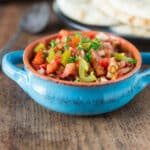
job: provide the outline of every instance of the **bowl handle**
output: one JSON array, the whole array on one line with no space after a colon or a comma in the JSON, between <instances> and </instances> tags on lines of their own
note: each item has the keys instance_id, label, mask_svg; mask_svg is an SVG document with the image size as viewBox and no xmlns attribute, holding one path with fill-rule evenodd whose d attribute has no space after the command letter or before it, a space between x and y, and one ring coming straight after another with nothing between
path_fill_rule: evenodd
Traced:
<instances>
[{"instance_id":1,"label":"bowl handle","mask_svg":"<svg viewBox=\"0 0 150 150\"><path fill-rule=\"evenodd\" d=\"M23 64L22 58L23 56L23 50L19 50L21 51L16 51L8 53L3 57L2 62L2 69L3 71L6 75L17 83L26 91L27 91L28 76L27 75L24 69L25 68L18 67L17 64L19 65L20 63L20 65Z\"/></svg>"},{"instance_id":2,"label":"bowl handle","mask_svg":"<svg viewBox=\"0 0 150 150\"><path fill-rule=\"evenodd\" d=\"M147 86L150 82L150 68L145 70L140 72L138 76L138 79L139 85L141 88L142 89ZM150 65L150 52L141 52L142 60L142 65Z\"/></svg>"}]
</instances>

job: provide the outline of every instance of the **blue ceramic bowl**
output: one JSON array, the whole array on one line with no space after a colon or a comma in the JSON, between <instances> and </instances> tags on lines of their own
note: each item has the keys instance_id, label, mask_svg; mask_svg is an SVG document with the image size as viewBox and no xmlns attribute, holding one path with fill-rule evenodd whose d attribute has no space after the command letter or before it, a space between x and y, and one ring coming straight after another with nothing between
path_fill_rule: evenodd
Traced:
<instances>
[{"instance_id":1,"label":"blue ceramic bowl","mask_svg":"<svg viewBox=\"0 0 150 150\"><path fill-rule=\"evenodd\" d=\"M133 53L134 57L138 60L138 62L134 70L125 76L115 81L103 84L99 83L76 83L69 81L64 81L44 76L39 74L34 70L30 64L30 60L32 56L32 48L38 43L42 41L47 42L53 38L57 36L57 34L54 34L36 41L30 44L25 50L11 52L7 54L3 57L2 66L3 71L7 76L13 80L31 97L38 103L43 106L51 110L68 114L79 115L92 115L101 114L115 110L123 106L133 99L133 97L149 84L150 80L150 69L141 72L140 68L141 66L141 57L142 55L142 64L150 64L150 53L141 53L141 55L137 49L129 42L117 36L108 34L110 37L121 40L121 46L129 51ZM24 64L24 68L20 68L16 65L22 63Z\"/></svg>"}]
</instances>

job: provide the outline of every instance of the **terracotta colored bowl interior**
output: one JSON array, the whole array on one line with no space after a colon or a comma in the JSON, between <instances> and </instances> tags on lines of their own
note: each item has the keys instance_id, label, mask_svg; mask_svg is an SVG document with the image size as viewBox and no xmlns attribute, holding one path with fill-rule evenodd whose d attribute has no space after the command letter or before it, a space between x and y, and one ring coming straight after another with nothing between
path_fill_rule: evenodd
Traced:
<instances>
[{"instance_id":1,"label":"terracotta colored bowl interior","mask_svg":"<svg viewBox=\"0 0 150 150\"><path fill-rule=\"evenodd\" d=\"M36 45L41 42L46 44L53 39L55 39L57 36L57 34L53 34L42 38L33 42L26 47L25 50L23 57L23 61L26 67L35 75L41 78L54 82L62 84L70 85L75 86L95 86L104 85L112 83L115 83L123 80L133 75L141 66L141 57L139 52L135 46L133 45L128 41L122 38L112 34L108 33L100 32L108 35L111 39L115 39L120 41L121 45L120 45L122 49L126 50L132 53L133 56L136 60L137 58L137 63L135 67L132 71L125 75L115 80L101 83L99 82L88 82L90 83L82 82L76 82L63 80L57 79L43 75L39 74L32 66L30 62L33 57L33 50ZM87 31L81 31L84 32L89 32Z\"/></svg>"}]
</instances>

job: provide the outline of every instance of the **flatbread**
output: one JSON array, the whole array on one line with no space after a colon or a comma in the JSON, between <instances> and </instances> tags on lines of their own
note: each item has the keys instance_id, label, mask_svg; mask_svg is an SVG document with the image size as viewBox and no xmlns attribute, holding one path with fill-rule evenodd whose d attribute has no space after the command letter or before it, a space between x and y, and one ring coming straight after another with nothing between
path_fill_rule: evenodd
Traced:
<instances>
[{"instance_id":1,"label":"flatbread","mask_svg":"<svg viewBox=\"0 0 150 150\"><path fill-rule=\"evenodd\" d=\"M143 38L150 38L150 29L146 29L138 27L136 27L125 25L118 25L120 26L116 26L109 28L114 32L115 32L119 34L130 36L135 36Z\"/></svg>"},{"instance_id":2,"label":"flatbread","mask_svg":"<svg viewBox=\"0 0 150 150\"><path fill-rule=\"evenodd\" d=\"M85 24L92 25L108 26L118 24L118 21L107 16L97 7L96 6L94 2L93 4L93 0L57 0L57 4L59 8L62 12L64 14L68 17L72 19Z\"/></svg>"},{"instance_id":3,"label":"flatbread","mask_svg":"<svg viewBox=\"0 0 150 150\"><path fill-rule=\"evenodd\" d=\"M146 28L150 28L150 0L93 0L98 4L97 6L108 15L113 18L117 19L123 23L130 25L135 26Z\"/></svg>"}]
</instances>

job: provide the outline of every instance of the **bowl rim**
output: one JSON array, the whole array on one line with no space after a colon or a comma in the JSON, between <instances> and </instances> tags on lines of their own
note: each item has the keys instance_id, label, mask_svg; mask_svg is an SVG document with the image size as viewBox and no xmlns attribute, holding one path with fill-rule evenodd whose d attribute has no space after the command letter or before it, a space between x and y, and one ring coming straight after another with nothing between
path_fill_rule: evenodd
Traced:
<instances>
[{"instance_id":1,"label":"bowl rim","mask_svg":"<svg viewBox=\"0 0 150 150\"><path fill-rule=\"evenodd\" d=\"M29 57L31 57L31 52L33 52L33 48L39 43L46 43L52 39L57 37L58 33L54 33L47 36L45 36L32 42L25 48L23 56L23 62L26 68L34 75L41 78L55 83L67 85L81 87L81 86L86 87L100 86L107 85L120 82L132 76L133 75L140 69L142 62L141 56L139 51L132 43L121 37L114 34L108 33L109 32L95 31L82 31L78 30L74 31L70 30L66 30L71 33L74 32L78 31L83 33L90 32L101 33L106 35L113 40L114 39L115 39L119 40L122 46L124 46L128 47L127 51L130 51L137 60L138 60L136 65L132 71L123 76L118 79L110 81L102 82L76 82L64 80L58 79L51 77L46 76L39 73L34 69L29 61Z\"/></svg>"}]
</instances>

